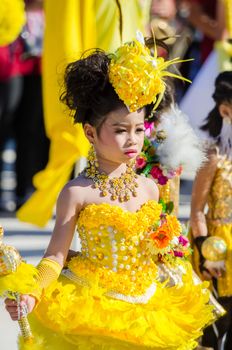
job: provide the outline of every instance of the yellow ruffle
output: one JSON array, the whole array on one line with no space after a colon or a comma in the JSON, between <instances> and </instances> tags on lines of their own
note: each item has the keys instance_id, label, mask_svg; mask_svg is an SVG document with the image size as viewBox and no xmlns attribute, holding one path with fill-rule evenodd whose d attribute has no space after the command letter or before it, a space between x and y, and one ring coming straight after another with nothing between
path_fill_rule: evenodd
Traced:
<instances>
[{"instance_id":1,"label":"yellow ruffle","mask_svg":"<svg viewBox=\"0 0 232 350\"><path fill-rule=\"evenodd\" d=\"M126 233L127 236L132 236L136 234L141 233L147 232L151 225L157 222L160 218L161 213L162 209L162 205L153 200L151 200L142 205L141 207L137 212L133 213L123 209L119 206L106 203L98 204L93 204L87 205L83 211L80 214L78 218L78 227L84 226L86 230L90 230L102 225L102 217L104 217L104 222L106 222L108 226L112 226Z\"/></svg>"},{"instance_id":2,"label":"yellow ruffle","mask_svg":"<svg viewBox=\"0 0 232 350\"><path fill-rule=\"evenodd\" d=\"M20 293L21 294L29 294L36 289L38 289L38 285L36 281L37 269L32 265L21 262L16 271L4 276L0 276L0 296L6 296L7 292L7 291Z\"/></svg>"},{"instance_id":3,"label":"yellow ruffle","mask_svg":"<svg viewBox=\"0 0 232 350\"><path fill-rule=\"evenodd\" d=\"M137 270L135 275L136 283L131 279L131 270L120 270L116 273L110 269L98 265L93 263L88 259L80 255L74 258L69 262L68 267L74 274L82 279L82 281L86 281L88 286L92 286L92 284L99 285L107 291L116 291L127 295L136 296L143 294L150 286L157 276L157 268L155 264L148 265L144 266L142 271Z\"/></svg>"},{"instance_id":4,"label":"yellow ruffle","mask_svg":"<svg viewBox=\"0 0 232 350\"><path fill-rule=\"evenodd\" d=\"M78 286L61 276L59 280L46 289L42 302L37 307L32 315L35 333L41 337L44 332L44 326L48 327L54 335L51 339L45 334L41 349L54 349L52 343L58 339L68 342L62 349L67 349L116 350L131 349L131 345L136 349L190 350L196 346L196 339L200 337L202 328L212 321L211 306L206 305L209 296L204 284L193 285L190 267L187 263L188 272L184 277L184 286L167 288L163 285L157 284L157 290L147 304L133 304L108 298L104 294L105 290L94 283L91 288Z\"/></svg>"}]
</instances>

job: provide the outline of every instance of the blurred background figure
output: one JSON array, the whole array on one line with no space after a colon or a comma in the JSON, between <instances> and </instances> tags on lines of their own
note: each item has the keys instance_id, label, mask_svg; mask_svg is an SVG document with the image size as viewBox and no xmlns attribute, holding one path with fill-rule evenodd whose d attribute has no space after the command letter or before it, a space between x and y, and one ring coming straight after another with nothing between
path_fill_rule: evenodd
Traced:
<instances>
[{"instance_id":1,"label":"blurred background figure","mask_svg":"<svg viewBox=\"0 0 232 350\"><path fill-rule=\"evenodd\" d=\"M203 63L213 49L214 43L217 40L221 40L225 33L224 8L222 5L222 1L214 0L184 0L181 6L185 6L186 12L186 17L190 24L200 32L202 36L200 44L200 53L201 63Z\"/></svg>"},{"instance_id":2,"label":"blurred background figure","mask_svg":"<svg viewBox=\"0 0 232 350\"><path fill-rule=\"evenodd\" d=\"M153 32L156 38L160 39L166 36L171 38L165 41L169 47L169 54L170 58L179 57L183 58L192 40L193 31L191 29L186 23L182 7L180 1L174 0L152 0L151 4L150 13L150 33Z\"/></svg>"},{"instance_id":3,"label":"blurred background figure","mask_svg":"<svg viewBox=\"0 0 232 350\"><path fill-rule=\"evenodd\" d=\"M229 24L227 20L229 15L226 3L227 0L223 1L201 1L196 0L192 1L185 1L187 17L186 17L190 24L192 24L202 36L200 44L200 65L198 68L197 73L193 80L193 84L188 89L186 93L183 97L180 104L181 109L189 116L192 126L198 130L199 134L201 134L200 127L204 118L213 107L213 101L211 97L213 93L213 88L216 77L220 71L224 70L226 59L222 58L222 55L219 50L219 46L227 40L225 39L231 37L228 28ZM227 66L227 70L231 68Z\"/></svg>"},{"instance_id":4,"label":"blurred background figure","mask_svg":"<svg viewBox=\"0 0 232 350\"><path fill-rule=\"evenodd\" d=\"M43 118L42 90L41 81L41 60L44 29L44 17L41 0L25 0L26 12L26 22L18 38L11 44L0 48L0 59L3 63L0 68L0 152L5 156L1 161L0 170L6 170L1 175L1 197L0 206L1 210L13 210L21 206L30 196L34 190L32 179L37 172L45 167L48 157L49 142L45 134ZM16 175L16 188L14 193L2 190L6 189L13 189L13 182L9 188L8 170L14 170ZM6 157L14 154L14 149L16 152L16 159L14 169L7 167L3 168L3 160L13 162L14 158ZM9 148L9 142L11 142L11 151ZM3 184L8 184L5 189Z\"/></svg>"},{"instance_id":5,"label":"blurred background figure","mask_svg":"<svg viewBox=\"0 0 232 350\"><path fill-rule=\"evenodd\" d=\"M212 281L212 286L215 297L217 297L220 304L227 310L227 314L218 320L214 326L206 329L202 341L202 345L217 350L221 349L228 350L232 349L232 71L226 71L218 75L215 84L215 88L213 98L215 105L204 122L201 128L205 136L206 147L208 154L208 160L198 172L194 182L193 189L191 207L191 227L195 244L198 249L194 254L194 259L195 267L202 279L207 279ZM218 237L222 239L226 242L227 250L226 256L214 256L212 260L206 257L202 248L202 244L207 244L208 236ZM225 335L226 337L225 345L222 348L222 340ZM208 245L211 252L213 251L213 246Z\"/></svg>"},{"instance_id":6,"label":"blurred background figure","mask_svg":"<svg viewBox=\"0 0 232 350\"><path fill-rule=\"evenodd\" d=\"M168 45L170 58L179 57L185 59L198 57L199 46L198 43L196 48L195 30L186 18L187 16L186 5L183 1L173 0L152 0L150 12L150 33L153 32L156 38L160 39L165 37L169 38L164 42ZM184 65L179 64L175 67L178 68L182 75L192 79L194 74L192 71L197 70L196 65L198 65L198 59L193 62L185 62ZM178 103L187 89L189 84L186 84L178 80L175 84L177 102ZM165 55L165 51L159 50L159 54Z\"/></svg>"}]
</instances>

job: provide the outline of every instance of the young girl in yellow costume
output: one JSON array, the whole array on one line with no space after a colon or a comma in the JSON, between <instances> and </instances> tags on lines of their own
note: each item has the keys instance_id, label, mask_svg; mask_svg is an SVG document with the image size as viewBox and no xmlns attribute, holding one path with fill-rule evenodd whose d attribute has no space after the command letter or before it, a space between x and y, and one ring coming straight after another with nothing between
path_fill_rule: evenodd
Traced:
<instances>
[{"instance_id":1,"label":"young girl in yellow costume","mask_svg":"<svg viewBox=\"0 0 232 350\"><path fill-rule=\"evenodd\" d=\"M38 266L37 289L21 296L21 300L18 304L14 300L6 299L6 307L14 321L28 313L34 339L31 345L20 341L19 349L68 350L122 350L137 349L190 350L197 346L196 340L201 336L203 328L212 321L212 307L208 305L208 294L205 284L194 282L190 264L182 258L188 254L188 243L186 238L181 235L181 226L175 217L163 213L162 205L158 203L159 196L157 188L152 180L135 174L133 167L134 159L142 149L144 137L144 120L158 104L165 90L165 81L161 78L172 74L165 69L177 60L166 62L161 58L151 55L140 35L137 40L123 45L114 54L108 55L102 50L91 51L80 59L68 65L65 77L66 88L61 98L73 111L75 122L83 124L85 134L92 145L86 169L76 178L68 183L60 193L57 204L56 223L50 243L43 258ZM67 267L63 269L76 226L81 240L82 249L80 254L71 259ZM173 275L165 281L165 268L169 265L173 265Z\"/></svg>"},{"instance_id":2,"label":"young girl in yellow costume","mask_svg":"<svg viewBox=\"0 0 232 350\"><path fill-rule=\"evenodd\" d=\"M221 348L220 343L224 335L227 333L224 349L228 350L232 349L232 241L232 71L226 71L219 74L215 82L215 87L213 97L215 104L214 108L209 114L204 124L201 129L205 131L207 142L208 160L205 164L199 171L194 182L193 189L191 209L191 225L192 231L199 254L194 254L196 269L203 279L212 279L215 294L220 304L227 310L227 314L216 322L214 329L211 327L206 329L203 339L203 346L213 347L216 350ZM226 256L223 257L223 247L220 255L212 256L213 249L218 243L209 239L209 236L218 237L224 240L226 244L227 250ZM206 204L209 210L205 213Z\"/></svg>"}]
</instances>

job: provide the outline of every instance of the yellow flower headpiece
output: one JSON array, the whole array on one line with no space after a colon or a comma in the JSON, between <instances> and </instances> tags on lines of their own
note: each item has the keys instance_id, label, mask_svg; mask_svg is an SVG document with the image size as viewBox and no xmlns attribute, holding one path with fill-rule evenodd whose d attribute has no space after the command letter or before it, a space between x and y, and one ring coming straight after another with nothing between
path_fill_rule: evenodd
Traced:
<instances>
[{"instance_id":1,"label":"yellow flower headpiece","mask_svg":"<svg viewBox=\"0 0 232 350\"><path fill-rule=\"evenodd\" d=\"M24 9L25 5L23 0L1 0L0 3L0 46L4 46L9 44L13 42L17 38L21 31L23 26L26 21L26 17Z\"/></svg>"},{"instance_id":2,"label":"yellow flower headpiece","mask_svg":"<svg viewBox=\"0 0 232 350\"><path fill-rule=\"evenodd\" d=\"M152 56L149 48L145 46L145 42L141 33L137 33L137 39L132 42L126 43L117 49L115 53L112 56L109 68L109 80L119 97L125 104L131 113L149 104L154 103L154 109L156 108L162 99L165 89L165 82L162 77L168 76L178 78L190 82L188 79L170 72L166 70L170 65L184 61L177 58L165 61L163 57L158 57L157 52L156 45L154 45L154 56Z\"/></svg>"}]
</instances>

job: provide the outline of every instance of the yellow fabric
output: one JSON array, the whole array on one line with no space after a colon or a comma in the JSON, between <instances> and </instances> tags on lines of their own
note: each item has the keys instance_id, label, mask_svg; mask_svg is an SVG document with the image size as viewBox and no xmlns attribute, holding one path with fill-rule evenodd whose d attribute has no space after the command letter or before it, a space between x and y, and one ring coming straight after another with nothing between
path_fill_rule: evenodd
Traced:
<instances>
[{"instance_id":1,"label":"yellow fabric","mask_svg":"<svg viewBox=\"0 0 232 350\"><path fill-rule=\"evenodd\" d=\"M218 59L219 71L221 72L225 71L232 70L232 64L231 60L232 54L232 44L227 40L221 40L220 42L216 42L215 47L217 51L218 55ZM232 38L232 1L230 0L223 0L225 9L225 24L229 40L230 39Z\"/></svg>"},{"instance_id":2,"label":"yellow fabric","mask_svg":"<svg viewBox=\"0 0 232 350\"><path fill-rule=\"evenodd\" d=\"M229 38L232 38L232 4L231 0L224 0L225 11L226 23L226 28L228 32Z\"/></svg>"},{"instance_id":3,"label":"yellow fabric","mask_svg":"<svg viewBox=\"0 0 232 350\"><path fill-rule=\"evenodd\" d=\"M232 53L232 44L230 43L226 40L218 42L215 43L215 48L217 52L218 56L218 66L219 72L228 71L232 70L232 65L231 61Z\"/></svg>"},{"instance_id":4,"label":"yellow fabric","mask_svg":"<svg viewBox=\"0 0 232 350\"><path fill-rule=\"evenodd\" d=\"M25 5L23 0L1 0L0 3L0 46L8 45L15 41L19 35L26 21L25 8L24 10Z\"/></svg>"},{"instance_id":5,"label":"yellow fabric","mask_svg":"<svg viewBox=\"0 0 232 350\"><path fill-rule=\"evenodd\" d=\"M218 279L218 290L219 296L232 296L232 161L222 157L219 158L218 166L212 185L208 200L208 204L209 210L207 214L207 221L208 231L209 235L218 236L225 240L227 247L227 254L225 263L226 265L226 273L222 277Z\"/></svg>"},{"instance_id":6,"label":"yellow fabric","mask_svg":"<svg viewBox=\"0 0 232 350\"><path fill-rule=\"evenodd\" d=\"M86 156L89 146L80 126L73 126L68 112L59 100L61 90L60 83L62 81L64 69L67 63L78 58L84 50L95 47L99 47L109 52L113 51L121 44L119 8L116 1L106 0L50 0L45 2L45 12L46 24L43 61L43 85L44 101L45 123L47 135L51 140L51 147L49 157L49 162L45 170L37 174L34 178L34 183L37 190L28 201L17 213L17 217L21 220L43 227L51 217L54 205L58 194L68 179L75 163L82 156ZM145 14L149 7L150 0L144 1L144 9L140 9L139 0L120 0L123 24L122 41L128 41L134 39L137 28L143 31Z\"/></svg>"},{"instance_id":7,"label":"yellow fabric","mask_svg":"<svg viewBox=\"0 0 232 350\"><path fill-rule=\"evenodd\" d=\"M218 161L218 166L208 198L208 205L209 209L206 218L207 221L208 235L221 237L227 243L227 254L225 263L226 265L226 271L221 278L218 279L218 290L219 296L232 296L232 162L224 158ZM199 276L200 274L198 267L198 256L197 252L194 252L194 263Z\"/></svg>"},{"instance_id":8,"label":"yellow fabric","mask_svg":"<svg viewBox=\"0 0 232 350\"><path fill-rule=\"evenodd\" d=\"M209 297L205 284L194 285L191 266L188 262L181 262L181 282L172 287L167 287L165 283L159 283L157 276L157 266L152 262L151 257L144 254L143 247L145 240L145 235L151 224L156 217L160 206L154 201L149 201L134 214L109 204L89 205L82 211L77 223L82 245L82 254L72 259L68 265L76 279L75 282L61 274L58 280L45 289L43 297L37 307L29 317L35 342L30 350L73 350L129 350L133 349L144 350L187 350L194 349L197 344L196 339L201 336L203 327L212 321L211 306L207 305ZM156 285L155 289L144 303L131 301L119 300L120 296L129 297L133 295L143 294L151 282ZM130 227L132 222L140 223L139 228L135 225L133 230L127 231L126 216ZM106 295L113 288L117 296L110 297ZM20 350L27 350L27 346L21 342ZM110 268L111 263L117 270Z\"/></svg>"}]
</instances>

